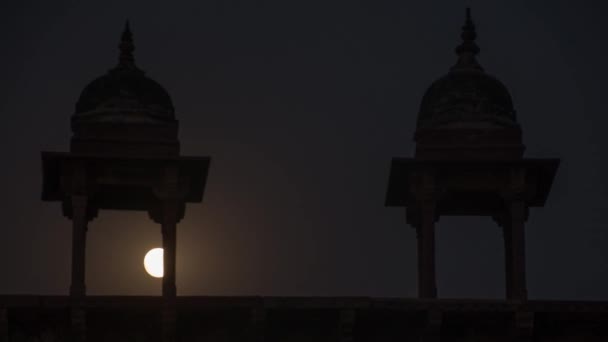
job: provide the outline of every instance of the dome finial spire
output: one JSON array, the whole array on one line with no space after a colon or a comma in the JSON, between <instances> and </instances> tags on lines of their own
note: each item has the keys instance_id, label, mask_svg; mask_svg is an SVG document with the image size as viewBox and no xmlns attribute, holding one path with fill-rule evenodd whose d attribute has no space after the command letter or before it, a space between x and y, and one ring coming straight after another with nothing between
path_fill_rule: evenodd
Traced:
<instances>
[{"instance_id":1,"label":"dome finial spire","mask_svg":"<svg viewBox=\"0 0 608 342\"><path fill-rule=\"evenodd\" d=\"M132 34L130 28L129 20L127 18L125 25L121 38L121 41L119 45L120 52L119 59L119 67L135 67L133 52L135 48L133 43Z\"/></svg>"},{"instance_id":2,"label":"dome finial spire","mask_svg":"<svg viewBox=\"0 0 608 342\"><path fill-rule=\"evenodd\" d=\"M479 48L475 42L477 36L475 27L471 15L471 10L467 6L466 11L465 23L462 29L461 37L463 42L454 50L458 56L458 61L452 68L452 70L457 69L468 69L472 68L474 69L483 70L477 61L475 56L479 53Z\"/></svg>"}]
</instances>

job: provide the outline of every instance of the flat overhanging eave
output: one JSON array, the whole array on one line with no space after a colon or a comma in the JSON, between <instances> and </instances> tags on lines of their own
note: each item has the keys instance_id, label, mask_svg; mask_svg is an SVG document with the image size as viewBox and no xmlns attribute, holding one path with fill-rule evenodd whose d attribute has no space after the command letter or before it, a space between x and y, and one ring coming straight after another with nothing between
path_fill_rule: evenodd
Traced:
<instances>
[{"instance_id":1,"label":"flat overhanging eave","mask_svg":"<svg viewBox=\"0 0 608 342\"><path fill-rule=\"evenodd\" d=\"M533 192L534 196L528 200L529 207L539 207L545 204L558 168L560 159L550 159L528 158L512 160L423 160L412 158L393 158L391 164L388 184L385 202L385 206L394 207L406 207L412 204L413 195L410 183L410 176L414 173L422 171L428 171L432 172L436 171L449 172L452 170L475 167L481 169L507 169L515 167L525 167L527 175L536 179L535 184L529 184L536 187Z\"/></svg>"},{"instance_id":2,"label":"flat overhanging eave","mask_svg":"<svg viewBox=\"0 0 608 342\"><path fill-rule=\"evenodd\" d=\"M101 165L135 165L143 169L158 169L171 164L178 166L180 174L185 175L189 180L189 185L184 201L194 203L202 201L204 190L206 183L210 162L210 157L197 157L187 156L165 157L125 157L93 156L81 155L64 152L42 152L42 201L62 201L66 195L62 188L61 181L62 173L65 167L74 163L83 163L87 168L92 169L98 168Z\"/></svg>"}]
</instances>

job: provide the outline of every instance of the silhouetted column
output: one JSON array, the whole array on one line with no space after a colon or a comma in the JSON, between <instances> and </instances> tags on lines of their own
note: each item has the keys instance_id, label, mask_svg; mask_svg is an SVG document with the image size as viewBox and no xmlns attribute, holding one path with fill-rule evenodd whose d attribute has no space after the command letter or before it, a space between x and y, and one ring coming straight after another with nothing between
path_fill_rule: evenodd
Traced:
<instances>
[{"instance_id":1,"label":"silhouetted column","mask_svg":"<svg viewBox=\"0 0 608 342\"><path fill-rule=\"evenodd\" d=\"M176 201L170 200L163 201L162 216L162 233L163 255L163 262L164 272L162 284L162 293L164 297L176 297L176 274L175 270L176 266L176 228L178 212L177 213L178 207Z\"/></svg>"},{"instance_id":2,"label":"silhouetted column","mask_svg":"<svg viewBox=\"0 0 608 342\"><path fill-rule=\"evenodd\" d=\"M436 298L437 294L435 260L435 214L436 206L434 198L428 197L420 201L420 221L416 228L417 234L418 264L418 290L420 298Z\"/></svg>"},{"instance_id":3,"label":"silhouetted column","mask_svg":"<svg viewBox=\"0 0 608 342\"><path fill-rule=\"evenodd\" d=\"M86 237L88 218L88 200L86 196L82 195L73 195L71 199L72 209L72 258L71 281L70 291L71 301L71 314L70 314L72 330L72 337L74 342L82 342L86 341L86 321L84 308L82 306L82 300L86 294L85 279L85 266L86 260L85 256L86 250Z\"/></svg>"},{"instance_id":4,"label":"silhouetted column","mask_svg":"<svg viewBox=\"0 0 608 342\"><path fill-rule=\"evenodd\" d=\"M504 252L505 274L505 284L506 298L509 299L513 298L512 291L512 285L513 281L512 272L512 254L511 256L512 237L509 219L506 217L509 215L503 215L500 223L502 227L503 232Z\"/></svg>"},{"instance_id":5,"label":"silhouetted column","mask_svg":"<svg viewBox=\"0 0 608 342\"><path fill-rule=\"evenodd\" d=\"M72 231L72 258L70 295L73 297L82 297L86 294L85 279L85 252L86 248L87 214L87 197L80 195L73 195L71 199L72 205L72 222L73 226Z\"/></svg>"},{"instance_id":6,"label":"silhouetted column","mask_svg":"<svg viewBox=\"0 0 608 342\"><path fill-rule=\"evenodd\" d=\"M178 218L178 206L176 200L164 200L162 204L162 224L163 263L164 273L162 283L162 294L164 298L162 321L163 342L172 342L176 341L176 274L176 226Z\"/></svg>"},{"instance_id":7,"label":"silhouetted column","mask_svg":"<svg viewBox=\"0 0 608 342\"><path fill-rule=\"evenodd\" d=\"M518 299L523 300L527 299L526 276L525 251L525 233L524 228L526 212L525 202L521 199L512 199L507 202L507 213L508 217L504 228L505 232L506 262L507 299Z\"/></svg>"}]
</instances>

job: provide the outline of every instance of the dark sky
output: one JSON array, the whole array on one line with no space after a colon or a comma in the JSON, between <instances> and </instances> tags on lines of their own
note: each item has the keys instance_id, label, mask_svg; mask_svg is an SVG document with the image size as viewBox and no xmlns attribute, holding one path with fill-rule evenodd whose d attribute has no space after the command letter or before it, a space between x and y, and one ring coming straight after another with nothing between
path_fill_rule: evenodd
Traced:
<instances>
[{"instance_id":1,"label":"dark sky","mask_svg":"<svg viewBox=\"0 0 608 342\"><path fill-rule=\"evenodd\" d=\"M66 294L69 288L71 225L61 214L59 204L41 202L41 151L68 151L69 119L81 89L116 64L118 40L126 17L130 18L135 39L137 64L171 93L179 120L183 154L213 157L203 204L188 205L186 217L178 227L178 295L324 295L409 297L416 296L416 250L414 230L405 224L404 209L383 207L391 157L412 156L414 126L420 100L426 88L455 62L454 48L458 43L466 5L471 5L481 47L480 64L510 88L524 133L527 157L558 157L563 159L545 209L533 209L527 227L528 287L531 298L578 299L608 299L608 206L606 108L608 5L603 1L376 1L360 2L305 1L241 2L225 1L5 1L0 7L0 66L1 157L0 293ZM159 294L160 282L145 275L141 262L147 249L160 245L160 229L142 213L104 212L90 226L88 237L87 283L89 294ZM443 218L437 226L438 282L440 297L503 297L502 231L488 218Z\"/></svg>"}]
</instances>

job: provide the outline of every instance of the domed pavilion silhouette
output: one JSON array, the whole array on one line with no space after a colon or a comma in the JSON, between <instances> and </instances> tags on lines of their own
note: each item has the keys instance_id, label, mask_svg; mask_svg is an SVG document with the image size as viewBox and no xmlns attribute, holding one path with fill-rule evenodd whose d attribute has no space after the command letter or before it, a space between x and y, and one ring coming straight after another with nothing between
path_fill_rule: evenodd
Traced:
<instances>
[{"instance_id":1,"label":"domed pavilion silhouette","mask_svg":"<svg viewBox=\"0 0 608 342\"><path fill-rule=\"evenodd\" d=\"M520 126L517 122L510 94L505 86L498 80L485 72L476 59L479 49L475 42L476 32L468 9L462 33L462 42L455 50L458 56L456 64L450 68L449 72L431 85L423 96L418 116L415 136L416 148L414 158L395 158L392 163L386 202L387 206L405 206L407 211L407 221L416 228L418 244L418 289L420 298L437 298L435 270L435 222L443 215L474 216L490 216L503 228L505 247L506 295L508 299L526 299L524 224L531 206L544 206L559 163L559 159L535 159L523 158L524 148Z\"/></svg>"},{"instance_id":2,"label":"domed pavilion silhouette","mask_svg":"<svg viewBox=\"0 0 608 342\"><path fill-rule=\"evenodd\" d=\"M178 126L171 98L165 89L155 81L147 77L144 72L136 66L133 55L134 47L128 22L121 38L118 64L104 75L94 80L85 87L76 104L75 112L71 120L73 134L70 152L76 153L119 156L175 156L179 155Z\"/></svg>"},{"instance_id":3,"label":"domed pavilion silhouette","mask_svg":"<svg viewBox=\"0 0 608 342\"><path fill-rule=\"evenodd\" d=\"M499 80L485 72L476 59L479 49L475 42L476 34L475 28L468 9L466 19L461 36L463 41L455 50L458 56L456 64L452 66L447 74L434 82L427 90L422 99L418 116L415 135L417 159L482 159L486 160L503 159L520 159L524 151L520 127L516 119L516 113L508 90Z\"/></svg>"},{"instance_id":4,"label":"domed pavilion silhouette","mask_svg":"<svg viewBox=\"0 0 608 342\"><path fill-rule=\"evenodd\" d=\"M164 266L164 275L162 279L162 294L164 301L162 330L166 340L171 340L175 333L176 259L176 225L185 214L185 202L201 202L210 160L208 157L183 157L179 155L178 126L170 96L162 86L148 77L135 64L133 53L134 47L128 21L119 46L120 52L117 66L87 85L78 99L75 112L71 119L72 135L69 153L43 152L43 185L42 198L46 201L61 201L63 208L63 214L73 221L71 295L72 301L72 321L77 334L77 340L85 340L84 312L81 303L85 293L85 252L87 223L96 216L99 209L147 211L152 219L161 225Z\"/></svg>"}]
</instances>

